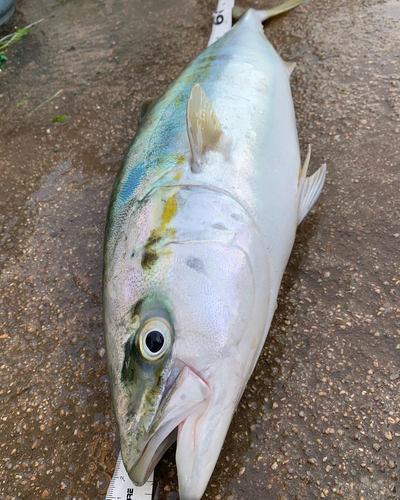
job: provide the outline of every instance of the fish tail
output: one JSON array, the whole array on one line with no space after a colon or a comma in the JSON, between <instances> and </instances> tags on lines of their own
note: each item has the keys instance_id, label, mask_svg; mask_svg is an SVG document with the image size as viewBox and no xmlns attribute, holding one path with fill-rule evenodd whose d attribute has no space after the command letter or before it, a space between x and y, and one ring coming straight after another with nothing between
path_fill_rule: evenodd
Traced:
<instances>
[{"instance_id":1,"label":"fish tail","mask_svg":"<svg viewBox=\"0 0 400 500\"><path fill-rule=\"evenodd\" d=\"M287 0L282 4L270 9L266 10L258 10L260 17L260 21L262 22L274 16L278 15L287 11L299 5L305 1L303 0ZM247 9L241 7L235 6L232 11L232 15L233 19L239 19L245 12L246 14Z\"/></svg>"}]
</instances>

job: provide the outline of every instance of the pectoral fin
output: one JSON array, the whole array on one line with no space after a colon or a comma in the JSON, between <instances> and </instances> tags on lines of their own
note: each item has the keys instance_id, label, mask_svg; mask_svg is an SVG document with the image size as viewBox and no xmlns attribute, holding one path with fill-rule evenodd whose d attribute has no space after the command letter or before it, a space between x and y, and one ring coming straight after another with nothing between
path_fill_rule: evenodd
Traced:
<instances>
[{"instance_id":1,"label":"pectoral fin","mask_svg":"<svg viewBox=\"0 0 400 500\"><path fill-rule=\"evenodd\" d=\"M202 156L208 151L216 149L219 141L223 135L221 125L209 100L199 84L196 84L193 88L188 99L187 112L187 129L192 155L192 172L199 172L201 168L201 164Z\"/></svg>"},{"instance_id":2,"label":"pectoral fin","mask_svg":"<svg viewBox=\"0 0 400 500\"><path fill-rule=\"evenodd\" d=\"M298 221L298 225L301 222L315 203L322 189L326 175L326 164L322 165L313 175L307 177L307 172L311 154L311 146L309 146L308 153L299 177L299 183L298 188L299 198Z\"/></svg>"}]
</instances>

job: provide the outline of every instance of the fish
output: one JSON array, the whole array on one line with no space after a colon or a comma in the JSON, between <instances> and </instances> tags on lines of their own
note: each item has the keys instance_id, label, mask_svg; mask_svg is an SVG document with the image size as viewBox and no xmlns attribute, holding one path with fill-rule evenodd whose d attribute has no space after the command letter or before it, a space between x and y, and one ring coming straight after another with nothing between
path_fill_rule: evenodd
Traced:
<instances>
[{"instance_id":1,"label":"fish","mask_svg":"<svg viewBox=\"0 0 400 500\"><path fill-rule=\"evenodd\" d=\"M290 82L294 65L283 61L264 35L262 21L299 4L302 0L291 0L270 11L236 10L239 19L233 27L189 64L160 97L143 102L139 127L115 181L109 207L105 238L103 284L104 324L108 367L112 400L119 431L122 459L129 476L136 485L143 485L166 450L176 441L176 459L180 500L200 500L208 484L236 409L264 345L275 310L279 288L294 242L297 227L315 203L322 189L326 174L326 164L307 176L311 148L302 166Z\"/></svg>"}]
</instances>

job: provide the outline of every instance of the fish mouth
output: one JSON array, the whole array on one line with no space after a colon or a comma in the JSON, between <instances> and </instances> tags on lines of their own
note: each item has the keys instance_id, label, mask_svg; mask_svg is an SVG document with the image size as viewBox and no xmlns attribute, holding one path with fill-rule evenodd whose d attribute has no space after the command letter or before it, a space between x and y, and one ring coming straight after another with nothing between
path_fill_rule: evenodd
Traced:
<instances>
[{"instance_id":1,"label":"fish mouth","mask_svg":"<svg viewBox=\"0 0 400 500\"><path fill-rule=\"evenodd\" d=\"M145 484L154 468L165 452L178 438L178 445L192 447L193 443L180 443L178 436L184 426L193 426L193 422L200 418L208 406L211 396L210 388L202 378L186 365L185 365L164 397L156 414L148 435L150 437L133 464L129 464L130 460L125 454L129 454L129 450L121 450L125 466L132 481L139 486Z\"/></svg>"}]
</instances>

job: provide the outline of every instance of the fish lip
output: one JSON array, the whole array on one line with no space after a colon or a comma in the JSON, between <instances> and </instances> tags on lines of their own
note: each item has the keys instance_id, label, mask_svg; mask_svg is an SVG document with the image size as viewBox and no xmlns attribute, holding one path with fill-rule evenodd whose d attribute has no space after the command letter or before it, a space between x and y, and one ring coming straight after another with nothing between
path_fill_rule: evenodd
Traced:
<instances>
[{"instance_id":1,"label":"fish lip","mask_svg":"<svg viewBox=\"0 0 400 500\"><path fill-rule=\"evenodd\" d=\"M126 468L131 479L138 486L144 485L152 471L166 450L176 441L179 427L192 413L196 412L200 413L205 410L211 397L210 387L203 377L184 363L182 368L164 395L161 401L148 434L150 436L132 465ZM129 458L123 452L124 464L129 463Z\"/></svg>"}]
</instances>

